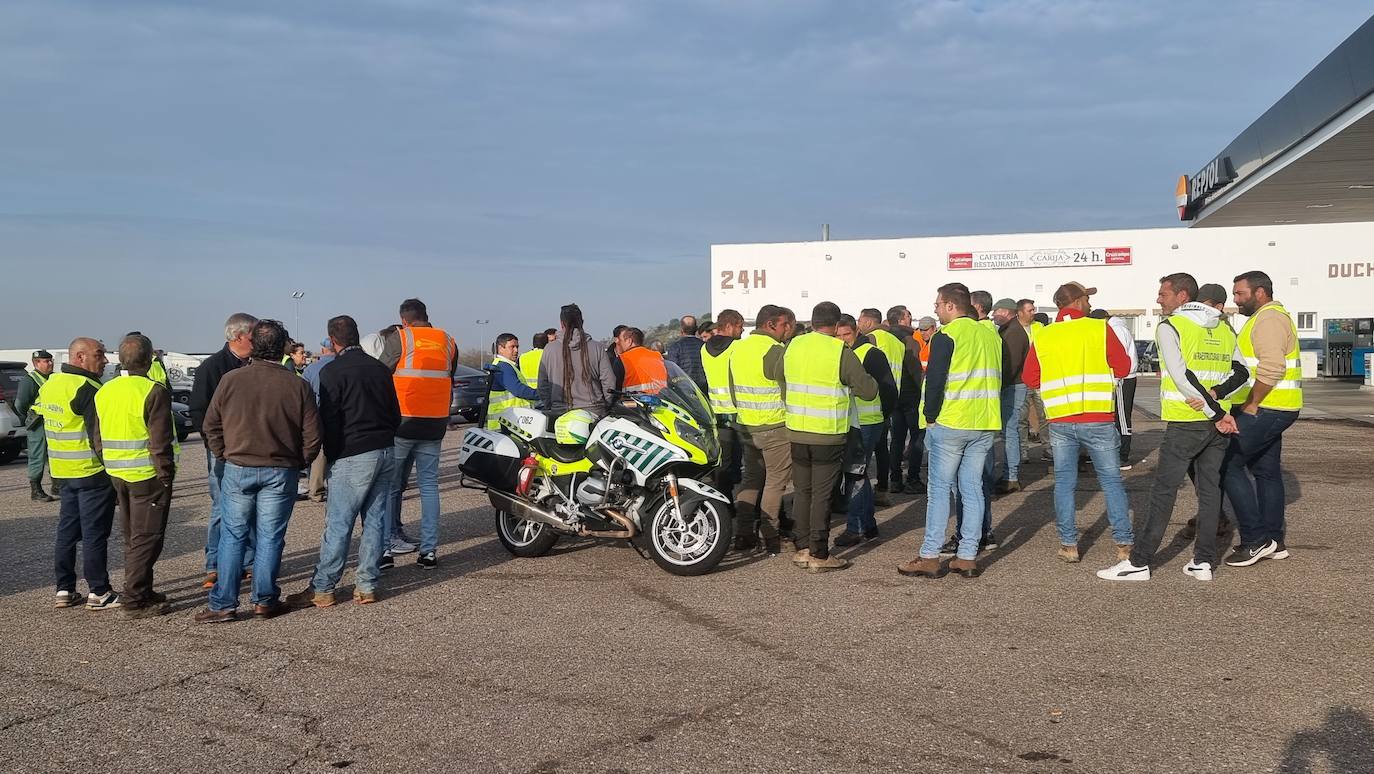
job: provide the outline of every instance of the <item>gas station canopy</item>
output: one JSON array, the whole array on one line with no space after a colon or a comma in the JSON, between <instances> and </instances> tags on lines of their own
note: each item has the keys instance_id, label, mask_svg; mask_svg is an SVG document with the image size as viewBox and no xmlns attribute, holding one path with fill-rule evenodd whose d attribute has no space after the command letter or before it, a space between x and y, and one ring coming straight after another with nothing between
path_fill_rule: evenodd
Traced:
<instances>
[{"instance_id":1,"label":"gas station canopy","mask_svg":"<svg viewBox=\"0 0 1374 774\"><path fill-rule=\"evenodd\" d=\"M1369 19L1282 98L1196 173L1180 178L1176 192L1180 220L1191 221L1195 227L1305 224L1374 221L1374 18Z\"/></svg>"}]
</instances>

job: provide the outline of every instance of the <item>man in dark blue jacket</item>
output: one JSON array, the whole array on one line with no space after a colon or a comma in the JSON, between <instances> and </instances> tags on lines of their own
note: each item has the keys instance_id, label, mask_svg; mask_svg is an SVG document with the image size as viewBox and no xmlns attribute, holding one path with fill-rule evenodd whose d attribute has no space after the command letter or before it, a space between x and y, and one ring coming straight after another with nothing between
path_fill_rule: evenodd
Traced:
<instances>
[{"instance_id":1,"label":"man in dark blue jacket","mask_svg":"<svg viewBox=\"0 0 1374 774\"><path fill-rule=\"evenodd\" d=\"M705 343L697 337L698 325L695 316L687 315L681 318L680 325L682 337L668 345L664 353L664 359L676 363L692 380L704 394L709 394L709 388L701 356L701 350Z\"/></svg>"}]
</instances>

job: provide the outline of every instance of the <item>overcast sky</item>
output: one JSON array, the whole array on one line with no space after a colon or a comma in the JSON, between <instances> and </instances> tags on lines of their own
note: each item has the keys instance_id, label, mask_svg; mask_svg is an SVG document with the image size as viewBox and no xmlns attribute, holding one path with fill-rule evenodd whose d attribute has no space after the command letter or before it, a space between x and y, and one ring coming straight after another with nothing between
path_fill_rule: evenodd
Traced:
<instances>
[{"instance_id":1,"label":"overcast sky","mask_svg":"<svg viewBox=\"0 0 1374 774\"><path fill-rule=\"evenodd\" d=\"M559 305L577 300L597 336L619 322L644 325L709 306L709 244L813 239L827 221L835 239L1175 225L1175 179L1209 160L1367 18L1368 2L1164 2L1067 0L832 2L805 0L552 0L352 0L348 2L200 2L7 0L0 16L0 347L62 346L76 334L113 340L137 327L165 349L203 352L220 347L222 319L237 310L278 317L313 348L331 314L352 313L367 332L392 321L400 299L416 294L466 348L510 329L527 345L530 331L555 324ZM306 290L298 332L290 292Z\"/></svg>"}]
</instances>

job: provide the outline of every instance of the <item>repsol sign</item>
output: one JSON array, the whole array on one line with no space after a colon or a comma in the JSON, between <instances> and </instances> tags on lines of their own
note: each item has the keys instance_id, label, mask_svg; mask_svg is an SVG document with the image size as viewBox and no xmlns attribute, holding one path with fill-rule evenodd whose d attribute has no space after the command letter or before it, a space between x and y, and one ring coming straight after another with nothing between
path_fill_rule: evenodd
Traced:
<instances>
[{"instance_id":1,"label":"repsol sign","mask_svg":"<svg viewBox=\"0 0 1374 774\"><path fill-rule=\"evenodd\" d=\"M1374 277L1374 262L1364 262L1362 263L1336 263L1328 264L1328 277L1333 279L1340 278L1361 278Z\"/></svg>"},{"instance_id":2,"label":"repsol sign","mask_svg":"<svg viewBox=\"0 0 1374 774\"><path fill-rule=\"evenodd\" d=\"M1229 157L1220 156L1215 158L1192 176L1182 176L1177 187L1176 196L1180 220L1192 220L1208 195L1236 180L1236 174Z\"/></svg>"}]
</instances>

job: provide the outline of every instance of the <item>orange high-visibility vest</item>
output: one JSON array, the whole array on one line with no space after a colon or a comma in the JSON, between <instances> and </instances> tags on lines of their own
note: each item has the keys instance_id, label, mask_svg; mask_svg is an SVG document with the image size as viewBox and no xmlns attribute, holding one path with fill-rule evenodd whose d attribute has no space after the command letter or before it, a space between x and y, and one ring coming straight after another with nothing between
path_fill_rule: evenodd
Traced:
<instances>
[{"instance_id":1,"label":"orange high-visibility vest","mask_svg":"<svg viewBox=\"0 0 1374 774\"><path fill-rule=\"evenodd\" d=\"M663 357L659 352L640 346L627 351L620 356L625 368L624 391L656 394L667 386L667 375Z\"/></svg>"},{"instance_id":2,"label":"orange high-visibility vest","mask_svg":"<svg viewBox=\"0 0 1374 774\"><path fill-rule=\"evenodd\" d=\"M914 332L913 337L918 346L918 358L924 371L928 364L930 356L930 345L923 334L918 330Z\"/></svg>"},{"instance_id":3,"label":"orange high-visibility vest","mask_svg":"<svg viewBox=\"0 0 1374 774\"><path fill-rule=\"evenodd\" d=\"M446 332L439 328L404 326L397 331L401 342L401 355L393 375L400 411L403 417L432 418L449 418L452 387L451 365L456 355L456 345Z\"/></svg>"}]
</instances>

